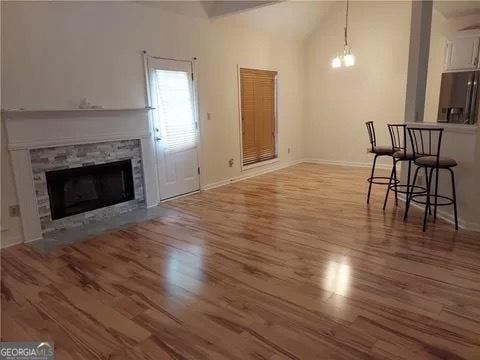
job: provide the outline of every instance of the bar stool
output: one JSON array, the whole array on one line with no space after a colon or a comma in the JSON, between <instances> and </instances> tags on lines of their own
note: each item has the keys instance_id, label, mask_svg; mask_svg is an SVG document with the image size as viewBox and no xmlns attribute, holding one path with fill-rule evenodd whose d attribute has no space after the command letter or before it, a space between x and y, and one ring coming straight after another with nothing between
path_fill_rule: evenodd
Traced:
<instances>
[{"instance_id":1,"label":"bar stool","mask_svg":"<svg viewBox=\"0 0 480 360\"><path fill-rule=\"evenodd\" d=\"M415 188L418 172L421 168L425 168L426 172L426 193L422 194L414 194L410 191L407 195L407 199L405 215L406 220L411 201L425 205L423 225L423 231L426 231L427 213L427 208L429 209L432 203L429 197L433 196L434 214L434 223L436 219L438 206L443 206L454 205L455 230L458 230L458 222L456 196L455 179L453 168L458 164L453 158L442 157L440 154L442 139L444 128L419 128L409 127L408 130L415 158L414 162L417 167L413 180L412 187ZM452 190L452 197L438 195L438 186L439 170L448 170L451 176ZM434 170L435 172L435 191L433 195L431 194L432 180ZM426 196L426 201L416 200L419 196ZM438 199L443 199L445 202L439 204Z\"/></svg>"},{"instance_id":2,"label":"bar stool","mask_svg":"<svg viewBox=\"0 0 480 360\"><path fill-rule=\"evenodd\" d=\"M369 203L370 199L372 184L383 185L390 185L390 177L380 176L374 176L376 163L378 157L383 156L392 156L394 152L393 147L389 146L377 146L376 141L376 136L373 121L369 121L365 123L367 128L371 148L368 149L368 152L375 155L371 171L371 175L367 180L369 184L367 199L367 204Z\"/></svg>"},{"instance_id":3,"label":"bar stool","mask_svg":"<svg viewBox=\"0 0 480 360\"><path fill-rule=\"evenodd\" d=\"M408 194L410 190L415 194L425 194L426 188L420 186L416 186L415 189L410 189L411 185L411 173L412 163L415 159L413 151L407 150L407 135L406 124L387 124L393 149L395 150L392 156L393 161L393 165L390 178L390 182L385 197L383 208L385 210L387 203L390 190L394 191L395 195L395 202L398 206L398 193L404 194ZM408 161L408 165L407 180L406 184L400 184L400 182L397 178L397 163L407 161Z\"/></svg>"}]
</instances>

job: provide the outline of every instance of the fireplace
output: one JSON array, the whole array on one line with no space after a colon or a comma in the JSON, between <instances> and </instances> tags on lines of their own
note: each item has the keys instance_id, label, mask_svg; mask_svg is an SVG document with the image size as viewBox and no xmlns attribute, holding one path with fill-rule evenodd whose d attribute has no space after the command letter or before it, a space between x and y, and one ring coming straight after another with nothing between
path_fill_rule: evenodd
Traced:
<instances>
[{"instance_id":1,"label":"fireplace","mask_svg":"<svg viewBox=\"0 0 480 360\"><path fill-rule=\"evenodd\" d=\"M64 231L87 226L94 223L104 221L129 212L158 205L158 195L155 150L151 132L149 109L128 109L110 109L63 111L14 111L2 113L2 123L6 128L21 216L24 240L30 242ZM80 168L125 160L130 158L133 178L134 199L65 217L52 219L51 202L45 173L66 169ZM55 217L59 216L55 210Z\"/></svg>"},{"instance_id":2,"label":"fireplace","mask_svg":"<svg viewBox=\"0 0 480 360\"><path fill-rule=\"evenodd\" d=\"M131 160L122 160L103 164L84 166L59 170L49 171L45 172L52 220L58 219L132 200L135 198L134 183Z\"/></svg>"}]
</instances>

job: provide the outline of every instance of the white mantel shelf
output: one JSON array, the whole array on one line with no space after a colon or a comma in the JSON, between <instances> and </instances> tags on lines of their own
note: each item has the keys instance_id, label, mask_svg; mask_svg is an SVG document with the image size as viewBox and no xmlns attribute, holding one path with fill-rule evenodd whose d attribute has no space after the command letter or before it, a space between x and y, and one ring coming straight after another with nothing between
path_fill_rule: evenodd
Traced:
<instances>
[{"instance_id":1,"label":"white mantel shelf","mask_svg":"<svg viewBox=\"0 0 480 360\"><path fill-rule=\"evenodd\" d=\"M151 134L148 113L152 108L125 108L123 109L78 109L26 110L7 111L3 113L5 120L8 137L8 150L31 149L58 146L122 140L137 138L149 138Z\"/></svg>"},{"instance_id":2,"label":"white mantel shelf","mask_svg":"<svg viewBox=\"0 0 480 360\"><path fill-rule=\"evenodd\" d=\"M136 111L148 111L156 109L152 107L143 107L141 108L87 108L83 109L79 108L50 109L2 109L1 112L5 114L23 114L46 113L62 113L69 112L73 113L92 112L92 113L97 112L113 112Z\"/></svg>"}]
</instances>

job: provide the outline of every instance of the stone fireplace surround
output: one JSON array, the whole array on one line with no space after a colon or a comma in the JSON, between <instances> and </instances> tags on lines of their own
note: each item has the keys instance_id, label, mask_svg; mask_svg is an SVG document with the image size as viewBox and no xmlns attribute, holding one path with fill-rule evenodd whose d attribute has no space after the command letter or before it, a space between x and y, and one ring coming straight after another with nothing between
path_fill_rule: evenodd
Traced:
<instances>
[{"instance_id":1,"label":"stone fireplace surround","mask_svg":"<svg viewBox=\"0 0 480 360\"><path fill-rule=\"evenodd\" d=\"M88 223L138 208L157 206L159 200L153 139L150 129L149 109L128 109L108 110L15 111L4 113L8 139L23 228L24 242L28 242L42 239L44 235L51 231L69 228ZM46 183L44 183L45 171L56 168L81 166L85 163L103 163L128 158L132 160L135 190L135 200L52 221L49 213L48 200L45 196ZM77 156L79 151L89 158L82 159Z\"/></svg>"},{"instance_id":2,"label":"stone fireplace surround","mask_svg":"<svg viewBox=\"0 0 480 360\"><path fill-rule=\"evenodd\" d=\"M136 209L144 207L145 203L140 143L139 139L82 144L36 149L30 150L30 154L37 205L43 235L53 231L64 230L83 225L127 212ZM52 220L46 175L47 171L103 164L126 159L131 159L132 164L135 199L128 201L65 217L60 219Z\"/></svg>"}]
</instances>

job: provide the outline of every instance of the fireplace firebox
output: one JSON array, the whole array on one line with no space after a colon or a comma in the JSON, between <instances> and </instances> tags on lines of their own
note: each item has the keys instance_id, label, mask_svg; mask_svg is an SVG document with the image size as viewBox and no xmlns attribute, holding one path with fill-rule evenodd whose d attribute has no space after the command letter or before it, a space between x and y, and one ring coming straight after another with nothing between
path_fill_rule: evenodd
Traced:
<instances>
[{"instance_id":1,"label":"fireplace firebox","mask_svg":"<svg viewBox=\"0 0 480 360\"><path fill-rule=\"evenodd\" d=\"M131 159L103 164L92 165L46 172L46 176L50 206L52 220L58 219L127 201L135 199Z\"/></svg>"}]
</instances>

